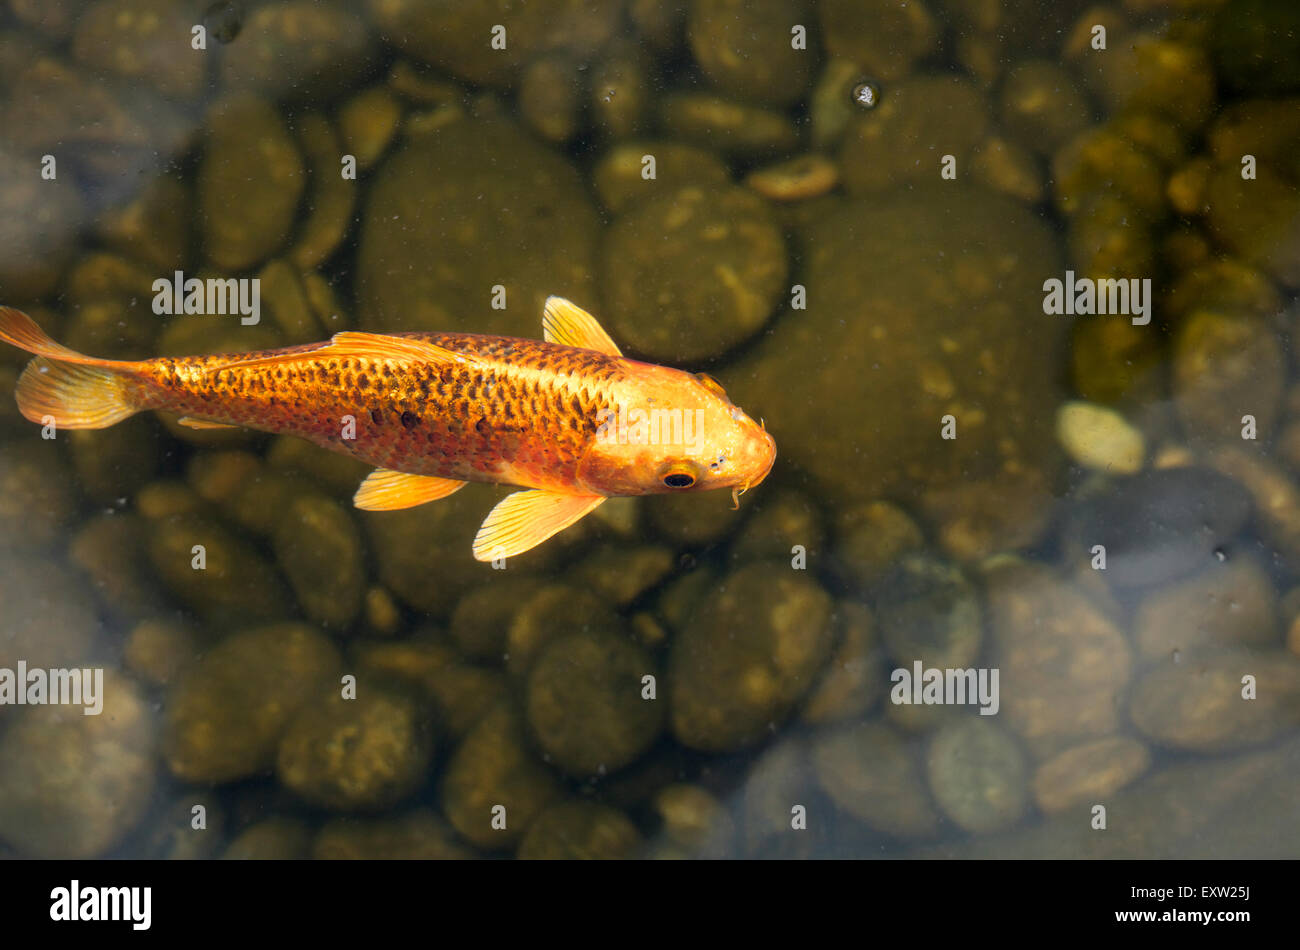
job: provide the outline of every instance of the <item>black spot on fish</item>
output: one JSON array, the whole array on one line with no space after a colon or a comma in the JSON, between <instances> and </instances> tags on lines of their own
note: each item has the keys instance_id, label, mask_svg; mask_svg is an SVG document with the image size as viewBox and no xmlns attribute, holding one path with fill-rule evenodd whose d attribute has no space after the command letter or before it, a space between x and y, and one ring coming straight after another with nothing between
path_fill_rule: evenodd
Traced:
<instances>
[{"instance_id":1,"label":"black spot on fish","mask_svg":"<svg viewBox=\"0 0 1300 950\"><path fill-rule=\"evenodd\" d=\"M383 425L383 413L378 409L372 409L370 413L373 423L377 425Z\"/></svg>"},{"instance_id":2,"label":"black spot on fish","mask_svg":"<svg viewBox=\"0 0 1300 950\"><path fill-rule=\"evenodd\" d=\"M485 418L479 418L475 424L476 431L485 436L491 433L491 428Z\"/></svg>"},{"instance_id":3,"label":"black spot on fish","mask_svg":"<svg viewBox=\"0 0 1300 950\"><path fill-rule=\"evenodd\" d=\"M408 429L414 428L419 422L417 414L409 410L401 412L401 422L404 427Z\"/></svg>"}]
</instances>

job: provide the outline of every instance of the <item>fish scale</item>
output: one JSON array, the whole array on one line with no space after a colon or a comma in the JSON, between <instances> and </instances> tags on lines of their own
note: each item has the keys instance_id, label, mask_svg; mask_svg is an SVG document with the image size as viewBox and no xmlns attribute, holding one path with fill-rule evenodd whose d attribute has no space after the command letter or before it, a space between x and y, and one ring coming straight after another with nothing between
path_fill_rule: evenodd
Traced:
<instances>
[{"instance_id":1,"label":"fish scale","mask_svg":"<svg viewBox=\"0 0 1300 950\"><path fill-rule=\"evenodd\" d=\"M583 454L596 433L600 410L614 407L621 361L603 354L524 338L448 333L410 332L390 335L425 342L475 359L475 363L444 366L352 357L311 360L317 345L245 353L142 361L134 397L142 407L199 416L227 424L298 436L379 467L460 480L493 480L539 488L571 483ZM294 353L303 361L239 367L241 362ZM343 439L344 416L355 419L355 439Z\"/></svg>"}]
</instances>

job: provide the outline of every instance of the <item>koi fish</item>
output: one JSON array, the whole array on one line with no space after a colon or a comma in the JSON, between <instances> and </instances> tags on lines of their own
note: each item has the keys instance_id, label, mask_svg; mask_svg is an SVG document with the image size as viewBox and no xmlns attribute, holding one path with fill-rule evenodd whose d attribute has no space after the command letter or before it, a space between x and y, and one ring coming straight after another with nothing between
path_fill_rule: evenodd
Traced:
<instances>
[{"instance_id":1,"label":"koi fish","mask_svg":"<svg viewBox=\"0 0 1300 950\"><path fill-rule=\"evenodd\" d=\"M196 428L247 428L296 436L376 466L354 495L354 505L365 510L398 510L447 497L471 481L519 486L492 509L473 540L473 556L481 562L523 553L579 520L610 497L731 488L733 501L768 475L776 455L772 435L735 405L712 377L625 358L594 317L563 298L549 297L544 308L544 341L474 334L422 332L393 333L340 332L326 342L248 353L123 361L91 358L54 342L27 314L0 307L0 339L36 355L19 378L15 395L21 412L30 421L72 429L108 427L142 410L181 413L180 423Z\"/></svg>"}]
</instances>

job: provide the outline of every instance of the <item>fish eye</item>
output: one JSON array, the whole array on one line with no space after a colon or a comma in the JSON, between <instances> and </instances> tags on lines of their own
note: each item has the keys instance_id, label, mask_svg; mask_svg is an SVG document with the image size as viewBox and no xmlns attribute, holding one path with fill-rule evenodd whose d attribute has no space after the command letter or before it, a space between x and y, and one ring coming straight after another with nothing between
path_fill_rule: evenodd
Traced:
<instances>
[{"instance_id":1,"label":"fish eye","mask_svg":"<svg viewBox=\"0 0 1300 950\"><path fill-rule=\"evenodd\" d=\"M696 479L690 473L678 471L673 471L664 475L662 480L664 485L669 488L678 489L688 488L694 485Z\"/></svg>"}]
</instances>

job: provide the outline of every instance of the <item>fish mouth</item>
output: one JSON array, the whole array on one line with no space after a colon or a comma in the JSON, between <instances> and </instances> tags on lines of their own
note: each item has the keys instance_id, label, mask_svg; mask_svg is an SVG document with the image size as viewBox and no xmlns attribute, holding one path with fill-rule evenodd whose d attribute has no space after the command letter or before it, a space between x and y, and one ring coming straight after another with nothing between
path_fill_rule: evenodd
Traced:
<instances>
[{"instance_id":1,"label":"fish mouth","mask_svg":"<svg viewBox=\"0 0 1300 950\"><path fill-rule=\"evenodd\" d=\"M747 481L739 487L732 487L733 510L738 510L739 504L739 497L752 488L756 487L764 481L774 466L776 455L775 441L766 432L764 427L764 433L767 437L767 442L770 449L768 464L758 476Z\"/></svg>"}]
</instances>

